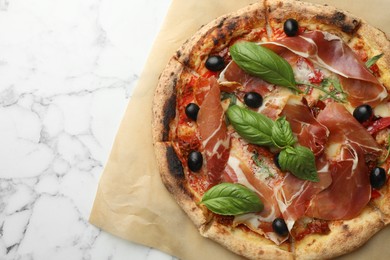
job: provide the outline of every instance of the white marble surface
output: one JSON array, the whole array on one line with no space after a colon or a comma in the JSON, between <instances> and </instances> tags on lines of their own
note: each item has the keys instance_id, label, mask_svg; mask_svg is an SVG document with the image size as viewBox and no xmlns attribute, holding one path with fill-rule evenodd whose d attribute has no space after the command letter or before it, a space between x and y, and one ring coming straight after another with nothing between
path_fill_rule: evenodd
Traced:
<instances>
[{"instance_id":1,"label":"white marble surface","mask_svg":"<svg viewBox=\"0 0 390 260\"><path fill-rule=\"evenodd\" d=\"M99 180L124 111L169 6L171 0L41 0L37 1L15 0L0 0L0 259L65 260L90 259L133 259L164 260L172 257L154 250L127 242L99 230L87 222Z\"/></svg>"}]
</instances>

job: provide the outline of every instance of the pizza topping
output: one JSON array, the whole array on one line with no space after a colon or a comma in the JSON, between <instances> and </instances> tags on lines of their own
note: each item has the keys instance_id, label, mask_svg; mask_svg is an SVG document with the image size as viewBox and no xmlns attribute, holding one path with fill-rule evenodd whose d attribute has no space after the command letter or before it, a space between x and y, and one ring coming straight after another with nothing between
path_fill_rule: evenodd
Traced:
<instances>
[{"instance_id":1,"label":"pizza topping","mask_svg":"<svg viewBox=\"0 0 390 260\"><path fill-rule=\"evenodd\" d=\"M280 236L284 236L283 237L288 235L289 231L287 227L286 223L283 218L276 218L272 223L272 227L275 233L276 233Z\"/></svg>"},{"instance_id":2,"label":"pizza topping","mask_svg":"<svg viewBox=\"0 0 390 260\"><path fill-rule=\"evenodd\" d=\"M367 105L366 103L355 108L354 112L353 110L353 115L357 121L358 121L361 123L368 121L373 115L373 111L371 107L372 106Z\"/></svg>"},{"instance_id":3,"label":"pizza topping","mask_svg":"<svg viewBox=\"0 0 390 260\"><path fill-rule=\"evenodd\" d=\"M329 164L324 155L315 160L318 171L319 182L313 182L296 178L293 174L287 173L277 184L274 188L274 192L276 195L279 207L290 231L293 227L296 221L305 215L307 207L311 199L317 194L329 187L332 181L329 170Z\"/></svg>"},{"instance_id":4,"label":"pizza topping","mask_svg":"<svg viewBox=\"0 0 390 260\"><path fill-rule=\"evenodd\" d=\"M297 222L292 231L292 235L295 239L297 241L302 240L306 235L315 234L328 234L330 231L329 224L327 221L309 218L303 218Z\"/></svg>"},{"instance_id":5,"label":"pizza topping","mask_svg":"<svg viewBox=\"0 0 390 260\"><path fill-rule=\"evenodd\" d=\"M290 37L296 36L298 34L299 28L298 22L294 19L290 18L291 19L287 19L284 23L283 28L285 34Z\"/></svg>"},{"instance_id":6,"label":"pizza topping","mask_svg":"<svg viewBox=\"0 0 390 260\"><path fill-rule=\"evenodd\" d=\"M215 72L223 70L225 66L225 63L223 58L219 56L209 56L207 60L206 61L205 65L207 69L211 71L215 71Z\"/></svg>"},{"instance_id":7,"label":"pizza topping","mask_svg":"<svg viewBox=\"0 0 390 260\"><path fill-rule=\"evenodd\" d=\"M240 184L226 183L221 183L211 188L204 194L200 203L205 205L208 209L215 213L222 215L238 215L253 212L261 212L264 208L263 204L258 196L255 192Z\"/></svg>"},{"instance_id":8,"label":"pizza topping","mask_svg":"<svg viewBox=\"0 0 390 260\"><path fill-rule=\"evenodd\" d=\"M348 100L352 106L358 106L364 104L368 104L372 106L376 106L385 99L387 98L387 91L382 85L360 80L349 78L340 77L340 82L342 85L344 90L348 95Z\"/></svg>"},{"instance_id":9,"label":"pizza topping","mask_svg":"<svg viewBox=\"0 0 390 260\"><path fill-rule=\"evenodd\" d=\"M374 158L375 160L382 154L382 149L375 140L369 133L350 113L343 105L336 103L329 103L319 114L317 118L318 121L329 129L330 133L327 149L331 148L333 144L351 143L359 146L362 148L367 159L371 159Z\"/></svg>"},{"instance_id":10,"label":"pizza topping","mask_svg":"<svg viewBox=\"0 0 390 260\"><path fill-rule=\"evenodd\" d=\"M340 83L340 81L336 78L332 78L328 77L330 78L324 78L320 83L322 89L321 90L326 94L319 97L320 100L325 100L329 98L333 99L341 103L345 103L348 96L348 95L343 89ZM312 86L313 88L313 85L309 85Z\"/></svg>"},{"instance_id":11,"label":"pizza topping","mask_svg":"<svg viewBox=\"0 0 390 260\"><path fill-rule=\"evenodd\" d=\"M281 169L281 167L279 163L279 159L280 153L281 152L277 153L274 155L273 160L274 162L276 167L280 169Z\"/></svg>"},{"instance_id":12,"label":"pizza topping","mask_svg":"<svg viewBox=\"0 0 390 260\"><path fill-rule=\"evenodd\" d=\"M189 103L186 107L185 109L185 113L187 116L189 118L195 121L196 121L198 114L199 110L199 106L197 104L193 103Z\"/></svg>"},{"instance_id":13,"label":"pizza topping","mask_svg":"<svg viewBox=\"0 0 390 260\"><path fill-rule=\"evenodd\" d=\"M273 146L272 135L272 129L274 122L266 116L244 108L240 108L240 107L236 105L231 107L225 112L230 122L238 134L250 143L265 146Z\"/></svg>"},{"instance_id":14,"label":"pizza topping","mask_svg":"<svg viewBox=\"0 0 390 260\"><path fill-rule=\"evenodd\" d=\"M379 189L383 187L386 182L386 174L385 170L381 167L376 167L370 171L370 182L371 186L375 189Z\"/></svg>"},{"instance_id":15,"label":"pizza topping","mask_svg":"<svg viewBox=\"0 0 390 260\"><path fill-rule=\"evenodd\" d=\"M314 182L319 182L319 179L316 167L315 159L314 155L311 150L306 147L302 146L298 146L294 147L288 147L280 152L278 161L282 170L291 172L295 176L303 180L308 180Z\"/></svg>"},{"instance_id":16,"label":"pizza topping","mask_svg":"<svg viewBox=\"0 0 390 260\"><path fill-rule=\"evenodd\" d=\"M265 146L282 149L279 156L278 161L280 166L283 171L289 171L298 178L315 182L319 181L316 168L314 155L311 150L303 146L293 146L296 142L289 123L283 116L274 121L263 115L235 105L230 107L227 111L227 115L230 122L238 134L250 143Z\"/></svg>"},{"instance_id":17,"label":"pizza topping","mask_svg":"<svg viewBox=\"0 0 390 260\"><path fill-rule=\"evenodd\" d=\"M352 105L360 105L367 102L371 105L377 105L388 96L385 88L371 72L366 67L359 59L352 49L347 45L338 37L326 32L312 31L302 33L295 37L286 37L275 41L262 44L264 46L272 48L279 47L284 47L298 55L309 59L320 66L333 72L340 76L340 81L345 91L348 95L348 99Z\"/></svg>"},{"instance_id":18,"label":"pizza topping","mask_svg":"<svg viewBox=\"0 0 390 260\"><path fill-rule=\"evenodd\" d=\"M245 104L249 107L254 108L258 108L262 105L263 99L261 95L255 92L249 92L245 94L244 99Z\"/></svg>"},{"instance_id":19,"label":"pizza topping","mask_svg":"<svg viewBox=\"0 0 390 260\"><path fill-rule=\"evenodd\" d=\"M368 60L366 61L365 66L370 69L384 54L382 52L381 54L374 56Z\"/></svg>"},{"instance_id":20,"label":"pizza topping","mask_svg":"<svg viewBox=\"0 0 390 260\"><path fill-rule=\"evenodd\" d=\"M302 92L296 87L293 71L289 63L272 51L253 42L240 42L233 45L230 49L230 53L233 59L239 66L243 70L252 75L259 77L268 82L277 85L286 87L298 92Z\"/></svg>"},{"instance_id":21,"label":"pizza topping","mask_svg":"<svg viewBox=\"0 0 390 260\"><path fill-rule=\"evenodd\" d=\"M207 169L207 174L208 180L211 186L219 183L229 157L230 143L230 139L228 135L224 115L224 111L220 101L220 88L217 81L213 76L209 80L211 87L200 108L197 120L200 135L205 153L205 158Z\"/></svg>"},{"instance_id":22,"label":"pizza topping","mask_svg":"<svg viewBox=\"0 0 390 260\"><path fill-rule=\"evenodd\" d=\"M384 129L389 127L390 125L390 117L382 117L384 118L379 118L379 119L374 121L367 129L370 134L373 135Z\"/></svg>"},{"instance_id":23,"label":"pizza topping","mask_svg":"<svg viewBox=\"0 0 390 260\"><path fill-rule=\"evenodd\" d=\"M202 167L203 163L203 158L201 153L197 151L191 151L188 156L188 158L187 163L190 170L194 172L198 172Z\"/></svg>"},{"instance_id":24,"label":"pizza topping","mask_svg":"<svg viewBox=\"0 0 390 260\"><path fill-rule=\"evenodd\" d=\"M367 204L370 199L371 191L368 175L369 170L366 164L366 160L375 159L382 153L382 149L362 125L356 121L354 117L349 113L343 105L336 103L329 103L325 108L318 116L317 120L328 128L330 132L329 139L326 150L326 155L330 161L329 170L332 178L332 182L329 187L316 195L310 202L309 207L306 212L308 216L328 220L350 219L356 217Z\"/></svg>"},{"instance_id":25,"label":"pizza topping","mask_svg":"<svg viewBox=\"0 0 390 260\"><path fill-rule=\"evenodd\" d=\"M272 127L271 138L274 144L277 147L281 149L294 145L296 142L296 140L293 134L291 127L289 123L286 119L285 117L279 117L275 122L274 126Z\"/></svg>"},{"instance_id":26,"label":"pizza topping","mask_svg":"<svg viewBox=\"0 0 390 260\"><path fill-rule=\"evenodd\" d=\"M371 190L368 175L368 168L365 163L364 154L363 150L357 145L347 144L341 146L341 158L337 161L332 161L329 168L332 178L332 184L325 190L316 195L311 201L308 209L306 213L308 216L328 220L351 219L359 215L370 200Z\"/></svg>"},{"instance_id":27,"label":"pizza topping","mask_svg":"<svg viewBox=\"0 0 390 260\"><path fill-rule=\"evenodd\" d=\"M301 98L295 96L291 96L288 101L281 113L281 115L286 117L290 124L292 129L293 133L297 136L299 144L309 148L316 156L322 153L325 147L329 134L329 130L316 119L308 106L302 102Z\"/></svg>"},{"instance_id":28,"label":"pizza topping","mask_svg":"<svg viewBox=\"0 0 390 260\"><path fill-rule=\"evenodd\" d=\"M274 85L271 84L263 80L258 77L250 75L243 70L232 60L221 73L218 80L226 92L231 92L235 91L242 92L240 91L247 92L255 92L259 94L263 97L270 93L274 89Z\"/></svg>"}]
</instances>

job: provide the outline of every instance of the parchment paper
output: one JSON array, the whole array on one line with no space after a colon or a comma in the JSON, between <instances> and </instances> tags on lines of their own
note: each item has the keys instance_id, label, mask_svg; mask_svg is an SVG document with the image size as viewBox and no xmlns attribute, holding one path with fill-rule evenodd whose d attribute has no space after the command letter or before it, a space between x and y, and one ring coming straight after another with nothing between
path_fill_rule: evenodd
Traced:
<instances>
[{"instance_id":1,"label":"parchment paper","mask_svg":"<svg viewBox=\"0 0 390 260\"><path fill-rule=\"evenodd\" d=\"M96 226L110 233L125 239L162 250L181 259L192 260L205 259L241 259L239 257L210 240L201 237L194 226L172 198L161 183L155 160L151 134L152 106L153 94L160 74L169 59L177 48L202 25L221 15L238 9L256 1L252 0L173 0L162 28L155 42L141 77L126 111L115 141L108 161L100 181L90 218L90 222ZM348 11L362 18L390 35L390 0L307 0L316 3L326 3ZM390 257L390 227L379 233L360 249L351 254L343 257L343 259L384 259Z\"/></svg>"}]
</instances>

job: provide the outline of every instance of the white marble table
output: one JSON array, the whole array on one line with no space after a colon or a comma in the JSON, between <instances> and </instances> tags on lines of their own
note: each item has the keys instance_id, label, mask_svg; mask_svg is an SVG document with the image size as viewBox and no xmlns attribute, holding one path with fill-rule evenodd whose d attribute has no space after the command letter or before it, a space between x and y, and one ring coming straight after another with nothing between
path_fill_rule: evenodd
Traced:
<instances>
[{"instance_id":1,"label":"white marble table","mask_svg":"<svg viewBox=\"0 0 390 260\"><path fill-rule=\"evenodd\" d=\"M0 0L0 259L65 260L92 259L133 259L164 260L172 257L154 250L122 240L99 230L87 222L99 180L127 104L169 6L171 0L42 0L36 1Z\"/></svg>"}]
</instances>

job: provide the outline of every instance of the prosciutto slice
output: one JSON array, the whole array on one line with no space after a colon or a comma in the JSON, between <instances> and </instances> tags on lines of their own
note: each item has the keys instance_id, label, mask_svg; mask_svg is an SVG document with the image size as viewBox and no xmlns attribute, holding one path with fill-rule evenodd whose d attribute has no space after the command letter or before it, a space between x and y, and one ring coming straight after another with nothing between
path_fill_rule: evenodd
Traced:
<instances>
[{"instance_id":1,"label":"prosciutto slice","mask_svg":"<svg viewBox=\"0 0 390 260\"><path fill-rule=\"evenodd\" d=\"M230 139L227 132L227 129L224 118L224 111L220 102L220 92L219 85L215 78L213 76L209 79L211 88L209 92L205 97L198 114L197 121L199 127L199 131L205 153L205 157L207 164L207 174L210 185L214 185L220 182L229 157L230 145Z\"/></svg>"},{"instance_id":2,"label":"prosciutto slice","mask_svg":"<svg viewBox=\"0 0 390 260\"><path fill-rule=\"evenodd\" d=\"M351 114L342 104L336 103L329 103L318 115L317 119L320 123L328 128L330 132L328 144L328 147L334 144L340 144L350 143L361 147L365 155L365 159L375 159L382 153L382 149L375 140L369 133Z\"/></svg>"},{"instance_id":3,"label":"prosciutto slice","mask_svg":"<svg viewBox=\"0 0 390 260\"><path fill-rule=\"evenodd\" d=\"M365 103L375 106L387 97L387 92L385 88L369 70L365 66L358 58L350 47L343 42L340 38L327 32L312 31L303 33L295 37L287 37L271 42L263 44L263 45L272 49L279 48L277 46L286 48L296 54L309 59L313 62L337 74L341 77L346 79L343 85L344 90L350 97L349 101L355 106Z\"/></svg>"},{"instance_id":4,"label":"prosciutto slice","mask_svg":"<svg viewBox=\"0 0 390 260\"><path fill-rule=\"evenodd\" d=\"M369 181L368 167L366 165L366 160L379 156L382 150L369 133L353 117L345 108L343 105L336 103L331 103L318 115L317 120L328 128L330 132L329 139L327 146L327 155L330 161L329 170L332 177L332 182L329 187L315 196L311 201L306 213L308 216L327 220L350 219L356 217L367 204L370 199L371 193L371 187ZM336 152L330 152L335 149L336 146Z\"/></svg>"},{"instance_id":5,"label":"prosciutto slice","mask_svg":"<svg viewBox=\"0 0 390 260\"><path fill-rule=\"evenodd\" d=\"M332 179L332 183L329 188L318 194L313 198L307 211L307 216L328 220L351 219L357 216L369 202L371 194L371 188L369 180L368 169L365 163L363 150L357 144L349 144L342 147L340 160L331 162L330 169Z\"/></svg>"},{"instance_id":6,"label":"prosciutto slice","mask_svg":"<svg viewBox=\"0 0 390 260\"><path fill-rule=\"evenodd\" d=\"M323 155L316 160L316 164L320 181L316 182L307 181L299 179L289 173L287 173L279 184L275 187L274 191L278 199L278 203L289 230L291 230L296 220L297 220L305 215L309 203L313 197L330 186L332 182L332 178L329 172L329 164Z\"/></svg>"},{"instance_id":7,"label":"prosciutto slice","mask_svg":"<svg viewBox=\"0 0 390 260\"><path fill-rule=\"evenodd\" d=\"M235 82L240 83L243 87L243 92L248 92L253 91L258 93L263 96L271 92L274 88L274 86L261 79L258 77L252 76L247 73L243 70L232 60L221 74L219 81L224 81Z\"/></svg>"},{"instance_id":8,"label":"prosciutto slice","mask_svg":"<svg viewBox=\"0 0 390 260\"><path fill-rule=\"evenodd\" d=\"M329 135L329 130L325 126L318 122L311 112L308 106L304 104L301 100L296 97L290 97L287 103L281 113L281 116L285 116L287 120L290 124L293 132L297 137L300 144L311 149L315 156L320 155L323 151Z\"/></svg>"}]
</instances>

